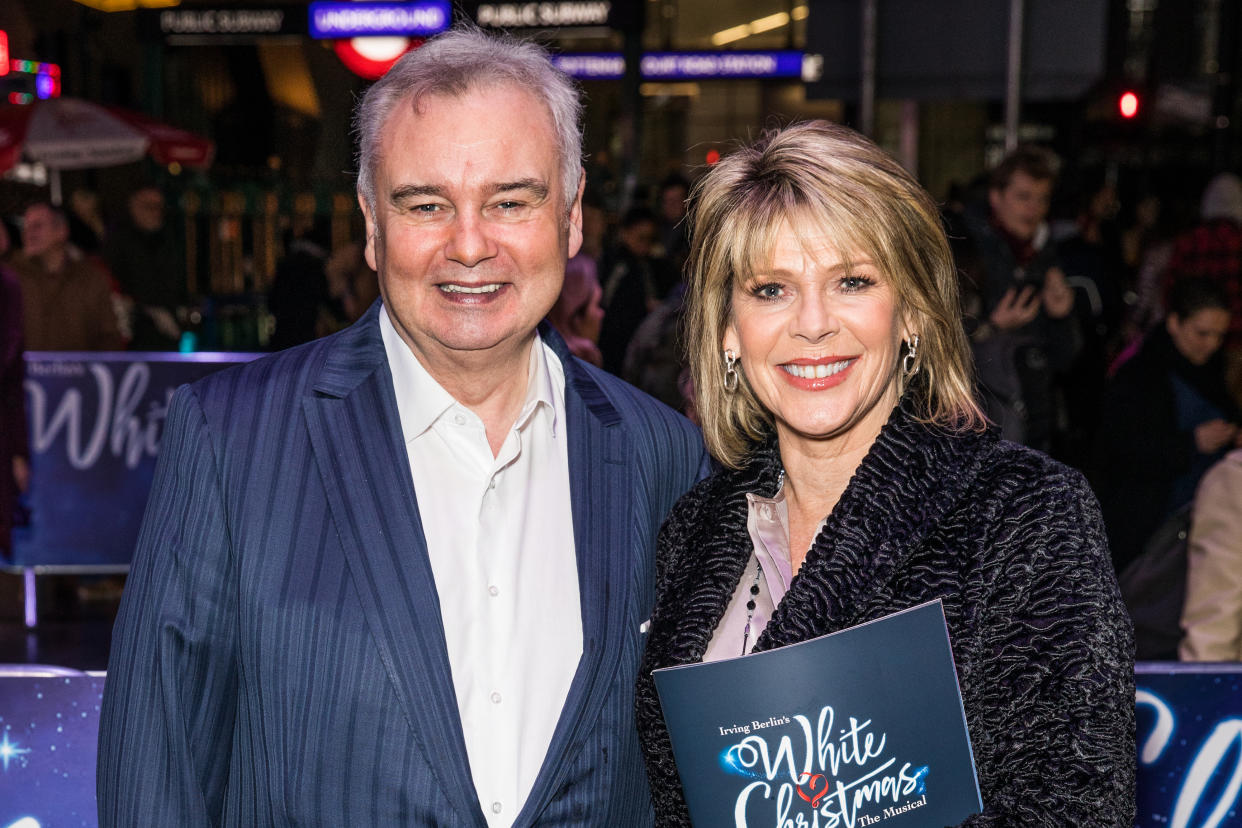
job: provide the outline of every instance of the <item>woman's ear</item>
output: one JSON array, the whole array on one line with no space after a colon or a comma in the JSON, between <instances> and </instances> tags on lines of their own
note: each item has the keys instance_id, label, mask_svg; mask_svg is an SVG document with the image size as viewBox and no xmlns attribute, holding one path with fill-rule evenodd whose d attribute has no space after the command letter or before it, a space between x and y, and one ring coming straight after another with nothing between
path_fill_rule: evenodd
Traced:
<instances>
[{"instance_id":1,"label":"woman's ear","mask_svg":"<svg viewBox=\"0 0 1242 828\"><path fill-rule=\"evenodd\" d=\"M913 336L918 336L923 327L911 312L906 311L902 313L901 328L902 332L901 337L902 341L907 343L911 341Z\"/></svg>"},{"instance_id":2,"label":"woman's ear","mask_svg":"<svg viewBox=\"0 0 1242 828\"><path fill-rule=\"evenodd\" d=\"M737 333L734 326L731 321L726 323L722 340L721 351L732 350L734 354L740 357L740 338Z\"/></svg>"}]
</instances>

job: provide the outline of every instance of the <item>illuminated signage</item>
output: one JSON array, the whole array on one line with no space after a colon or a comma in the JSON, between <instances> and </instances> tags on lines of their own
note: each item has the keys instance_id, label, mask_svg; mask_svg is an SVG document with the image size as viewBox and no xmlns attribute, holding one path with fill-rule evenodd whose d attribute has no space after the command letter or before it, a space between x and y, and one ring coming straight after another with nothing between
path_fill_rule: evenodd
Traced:
<instances>
[{"instance_id":1,"label":"illuminated signage","mask_svg":"<svg viewBox=\"0 0 1242 828\"><path fill-rule=\"evenodd\" d=\"M59 64L19 59L6 60L8 71L0 88L0 95L11 104L29 104L35 101L59 97L61 93L61 73Z\"/></svg>"},{"instance_id":2,"label":"illuminated signage","mask_svg":"<svg viewBox=\"0 0 1242 828\"><path fill-rule=\"evenodd\" d=\"M6 75L9 71L9 53L8 36L6 31L0 29L0 76Z\"/></svg>"},{"instance_id":3,"label":"illuminated signage","mask_svg":"<svg viewBox=\"0 0 1242 828\"><path fill-rule=\"evenodd\" d=\"M764 78L801 78L803 74L803 53L796 51L724 51L720 52L663 52L647 53L642 57L640 67L642 78L649 81L676 81L718 79ZM564 73L579 79L616 79L624 76L625 68L624 58L618 53L580 53L554 56L553 61Z\"/></svg>"},{"instance_id":4,"label":"illuminated signage","mask_svg":"<svg viewBox=\"0 0 1242 828\"><path fill-rule=\"evenodd\" d=\"M428 36L445 30L451 22L451 10L447 0L425 0L421 2L312 2L309 8L309 32L311 37L325 39L340 39L360 37L403 36Z\"/></svg>"},{"instance_id":5,"label":"illuminated signage","mask_svg":"<svg viewBox=\"0 0 1242 828\"><path fill-rule=\"evenodd\" d=\"M182 9L160 12L159 19L161 31L166 34L277 34L283 31L285 11L278 9L206 9L200 10Z\"/></svg>"},{"instance_id":6,"label":"illuminated signage","mask_svg":"<svg viewBox=\"0 0 1242 828\"><path fill-rule=\"evenodd\" d=\"M202 7L139 11L139 25L144 36L164 39L170 43L245 41L268 37L305 35L305 19L289 9L275 6L235 6L227 7Z\"/></svg>"},{"instance_id":7,"label":"illuminated signage","mask_svg":"<svg viewBox=\"0 0 1242 828\"><path fill-rule=\"evenodd\" d=\"M552 60L556 67L569 76L580 79L621 79L625 73L625 61L622 55L615 53L597 53L595 54L575 54L555 55Z\"/></svg>"},{"instance_id":8,"label":"illuminated signage","mask_svg":"<svg viewBox=\"0 0 1242 828\"><path fill-rule=\"evenodd\" d=\"M670 52L648 53L643 56L641 62L641 76L647 80L691 80L721 78L762 78L801 77L803 57L800 51L757 51L753 52L729 51L725 52Z\"/></svg>"},{"instance_id":9,"label":"illuminated signage","mask_svg":"<svg viewBox=\"0 0 1242 828\"><path fill-rule=\"evenodd\" d=\"M608 26L612 2L581 0L567 0L562 2L491 3L480 3L476 13L476 21L482 28L548 28L598 26Z\"/></svg>"},{"instance_id":10,"label":"illuminated signage","mask_svg":"<svg viewBox=\"0 0 1242 828\"><path fill-rule=\"evenodd\" d=\"M423 41L417 38L391 37L356 38L335 41L333 47L338 57L350 71L367 80L375 80L383 76L404 54L420 45Z\"/></svg>"}]
</instances>

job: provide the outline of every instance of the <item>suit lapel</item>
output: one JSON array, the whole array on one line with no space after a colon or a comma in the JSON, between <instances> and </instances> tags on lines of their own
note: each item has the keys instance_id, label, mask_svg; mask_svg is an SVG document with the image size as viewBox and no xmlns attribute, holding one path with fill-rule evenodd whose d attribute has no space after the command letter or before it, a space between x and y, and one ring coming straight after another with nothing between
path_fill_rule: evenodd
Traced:
<instances>
[{"instance_id":1,"label":"suit lapel","mask_svg":"<svg viewBox=\"0 0 1242 828\"><path fill-rule=\"evenodd\" d=\"M469 767L451 675L438 600L417 505L378 321L381 305L377 302L360 321L339 336L303 406L313 450L329 505L331 521L336 527L368 626L410 726L441 789L458 815L472 815L474 824L484 825Z\"/></svg>"},{"instance_id":2,"label":"suit lapel","mask_svg":"<svg viewBox=\"0 0 1242 828\"><path fill-rule=\"evenodd\" d=\"M571 500L583 629L583 652L542 767L517 824L531 824L562 788L574 752L572 748L598 717L606 701L620 659L634 563L629 452L628 438L619 413L589 374L572 358L562 340L545 325L539 332L557 354L566 373L565 396Z\"/></svg>"}]
</instances>

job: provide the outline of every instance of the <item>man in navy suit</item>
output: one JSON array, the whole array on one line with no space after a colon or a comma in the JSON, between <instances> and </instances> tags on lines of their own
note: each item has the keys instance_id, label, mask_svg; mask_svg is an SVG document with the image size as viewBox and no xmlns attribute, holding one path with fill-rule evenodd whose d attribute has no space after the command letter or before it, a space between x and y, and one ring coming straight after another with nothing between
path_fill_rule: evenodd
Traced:
<instances>
[{"instance_id":1,"label":"man in navy suit","mask_svg":"<svg viewBox=\"0 0 1242 828\"><path fill-rule=\"evenodd\" d=\"M358 109L359 199L367 224L367 260L378 272L382 301L349 330L179 388L170 407L159 467L117 623L101 720L98 786L101 825L643 826L653 819L634 727L632 688L652 598L654 536L667 509L706 469L698 433L682 417L574 357L542 319L558 296L566 260L582 244L579 95L538 47L463 29L444 34L409 55L369 90Z\"/></svg>"}]
</instances>

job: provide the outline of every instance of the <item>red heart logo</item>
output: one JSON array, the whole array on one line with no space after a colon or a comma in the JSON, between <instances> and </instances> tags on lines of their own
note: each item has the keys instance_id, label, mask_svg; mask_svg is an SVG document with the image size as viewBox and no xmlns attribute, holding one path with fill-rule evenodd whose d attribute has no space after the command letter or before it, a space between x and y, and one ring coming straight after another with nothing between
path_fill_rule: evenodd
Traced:
<instances>
[{"instance_id":1,"label":"red heart logo","mask_svg":"<svg viewBox=\"0 0 1242 828\"><path fill-rule=\"evenodd\" d=\"M820 802L828 792L828 782L825 776L821 774L810 774L804 771L798 779L797 793L802 799L810 804L813 809L818 807ZM802 785L806 781L809 792L803 790ZM817 793L817 780L820 786Z\"/></svg>"}]
</instances>

